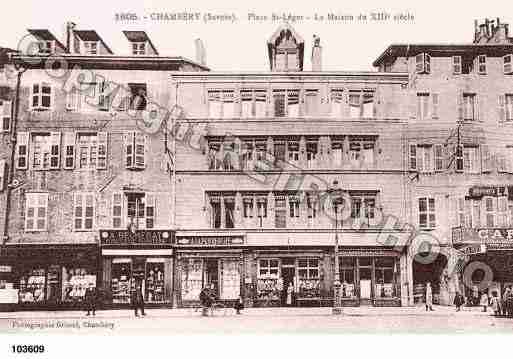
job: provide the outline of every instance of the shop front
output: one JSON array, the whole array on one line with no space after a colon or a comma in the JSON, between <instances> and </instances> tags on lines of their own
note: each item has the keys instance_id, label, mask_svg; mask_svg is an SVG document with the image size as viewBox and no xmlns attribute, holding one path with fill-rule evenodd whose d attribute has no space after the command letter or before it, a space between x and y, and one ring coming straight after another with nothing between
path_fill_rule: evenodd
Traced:
<instances>
[{"instance_id":1,"label":"shop front","mask_svg":"<svg viewBox=\"0 0 513 359\"><path fill-rule=\"evenodd\" d=\"M227 305L231 305L240 297L244 297L243 282L243 274L244 254L243 250L244 238L242 234L235 233L222 235L208 234L177 233L176 246L176 258L175 293L178 306L183 307L195 306L199 304L199 296L202 289L208 287L212 289L217 300L223 302Z\"/></svg>"},{"instance_id":2,"label":"shop front","mask_svg":"<svg viewBox=\"0 0 513 359\"><path fill-rule=\"evenodd\" d=\"M100 230L101 243L102 287L106 295L107 306L118 307L125 307L131 304L132 295L137 285L141 287L146 304L155 307L172 305L173 261L173 232L164 230L148 230L140 231L118 230Z\"/></svg>"},{"instance_id":3,"label":"shop front","mask_svg":"<svg viewBox=\"0 0 513 359\"><path fill-rule=\"evenodd\" d=\"M466 265L461 267L459 274L463 287L464 292L466 297L471 298L475 297L477 293L478 299L483 292L492 297L494 292L499 296L503 294L506 288L513 286L513 228L465 228L459 227L453 229L453 247L466 255Z\"/></svg>"},{"instance_id":4,"label":"shop front","mask_svg":"<svg viewBox=\"0 0 513 359\"><path fill-rule=\"evenodd\" d=\"M97 285L98 265L98 248L96 244L86 245L31 245L8 245L3 248L2 257L2 273L0 281L0 301L4 304L10 303L9 308L24 309L67 309L80 307L83 301L86 288Z\"/></svg>"}]
</instances>

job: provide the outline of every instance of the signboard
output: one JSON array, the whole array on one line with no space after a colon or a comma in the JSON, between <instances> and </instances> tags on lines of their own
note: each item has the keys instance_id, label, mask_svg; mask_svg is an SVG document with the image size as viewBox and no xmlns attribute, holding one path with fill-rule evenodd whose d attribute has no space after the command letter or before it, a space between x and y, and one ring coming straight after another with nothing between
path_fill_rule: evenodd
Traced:
<instances>
[{"instance_id":1,"label":"signboard","mask_svg":"<svg viewBox=\"0 0 513 359\"><path fill-rule=\"evenodd\" d=\"M506 194L506 187L502 186L474 186L469 189L469 197L474 198L480 198L486 196L496 197L499 196L505 196Z\"/></svg>"},{"instance_id":2,"label":"signboard","mask_svg":"<svg viewBox=\"0 0 513 359\"><path fill-rule=\"evenodd\" d=\"M453 244L485 244L488 249L513 249L513 228L455 228L453 231Z\"/></svg>"},{"instance_id":3,"label":"signboard","mask_svg":"<svg viewBox=\"0 0 513 359\"><path fill-rule=\"evenodd\" d=\"M485 253L487 249L485 244L478 244L474 245L471 245L465 246L461 248L460 249L461 252L466 255L472 255L476 254Z\"/></svg>"},{"instance_id":4,"label":"signboard","mask_svg":"<svg viewBox=\"0 0 513 359\"><path fill-rule=\"evenodd\" d=\"M163 230L138 230L133 232L128 230L101 230L100 235L101 245L169 245L173 244L173 236L171 231Z\"/></svg>"},{"instance_id":5,"label":"signboard","mask_svg":"<svg viewBox=\"0 0 513 359\"><path fill-rule=\"evenodd\" d=\"M189 237L181 237L177 239L176 244L179 246L231 246L242 245L244 244L244 240L242 236L193 236Z\"/></svg>"}]
</instances>

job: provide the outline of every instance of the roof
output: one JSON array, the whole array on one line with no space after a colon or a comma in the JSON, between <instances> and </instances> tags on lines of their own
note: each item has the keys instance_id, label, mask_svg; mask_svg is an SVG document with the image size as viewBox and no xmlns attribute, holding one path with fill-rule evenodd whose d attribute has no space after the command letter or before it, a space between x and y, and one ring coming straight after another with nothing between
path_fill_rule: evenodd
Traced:
<instances>
[{"instance_id":1,"label":"roof","mask_svg":"<svg viewBox=\"0 0 513 359\"><path fill-rule=\"evenodd\" d=\"M130 42L143 42L147 41L152 48L156 55L159 55L157 50L146 33L145 31L123 31L124 34Z\"/></svg>"},{"instance_id":2,"label":"roof","mask_svg":"<svg viewBox=\"0 0 513 359\"><path fill-rule=\"evenodd\" d=\"M60 47L65 50L66 48L49 30L45 29L27 29L28 32L32 35L42 40L47 41L55 41L59 46Z\"/></svg>"},{"instance_id":3,"label":"roof","mask_svg":"<svg viewBox=\"0 0 513 359\"><path fill-rule=\"evenodd\" d=\"M16 53L19 51L13 49L0 47L0 68L4 66L3 65L9 62L9 58L8 54L11 53Z\"/></svg>"},{"instance_id":4,"label":"roof","mask_svg":"<svg viewBox=\"0 0 513 359\"><path fill-rule=\"evenodd\" d=\"M427 52L432 56L449 56L464 55L473 56L478 55L501 56L513 53L513 44L391 44L372 64L376 67L388 59L394 59L398 57L407 57L414 56L423 52Z\"/></svg>"},{"instance_id":5,"label":"roof","mask_svg":"<svg viewBox=\"0 0 513 359\"><path fill-rule=\"evenodd\" d=\"M303 68L304 46L304 41L302 37L298 34L290 24L285 22L281 24L268 41L267 43L268 47L268 54L270 62L272 62L272 55L273 51L272 50L275 45L277 40L283 31L290 31L292 35L295 39L297 43L299 50L299 64L301 69Z\"/></svg>"},{"instance_id":6,"label":"roof","mask_svg":"<svg viewBox=\"0 0 513 359\"><path fill-rule=\"evenodd\" d=\"M74 34L79 37L82 41L100 41L111 55L112 54L114 53L112 51L103 40L97 33L95 30L73 30Z\"/></svg>"}]
</instances>

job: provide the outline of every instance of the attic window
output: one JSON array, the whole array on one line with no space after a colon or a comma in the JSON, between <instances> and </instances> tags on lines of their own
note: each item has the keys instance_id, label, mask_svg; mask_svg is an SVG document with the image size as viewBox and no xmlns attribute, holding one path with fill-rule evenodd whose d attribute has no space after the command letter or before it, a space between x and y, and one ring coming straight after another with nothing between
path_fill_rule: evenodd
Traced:
<instances>
[{"instance_id":1,"label":"attic window","mask_svg":"<svg viewBox=\"0 0 513 359\"><path fill-rule=\"evenodd\" d=\"M145 55L146 53L146 43L144 42L133 42L132 45L132 54L135 55Z\"/></svg>"},{"instance_id":2,"label":"attic window","mask_svg":"<svg viewBox=\"0 0 513 359\"><path fill-rule=\"evenodd\" d=\"M416 73L423 74L429 74L430 72L430 60L431 58L429 54L425 53L421 53L421 54L416 55L415 60L416 65L415 69Z\"/></svg>"},{"instance_id":3,"label":"attic window","mask_svg":"<svg viewBox=\"0 0 513 359\"><path fill-rule=\"evenodd\" d=\"M277 50L276 54L275 65L275 71L298 71L298 57L297 50Z\"/></svg>"},{"instance_id":4,"label":"attic window","mask_svg":"<svg viewBox=\"0 0 513 359\"><path fill-rule=\"evenodd\" d=\"M38 41L39 53L42 54L51 54L53 49L53 41L49 40Z\"/></svg>"},{"instance_id":5,"label":"attic window","mask_svg":"<svg viewBox=\"0 0 513 359\"><path fill-rule=\"evenodd\" d=\"M98 42L96 41L84 41L83 43L84 49L84 53L90 55L97 55L98 53Z\"/></svg>"}]
</instances>

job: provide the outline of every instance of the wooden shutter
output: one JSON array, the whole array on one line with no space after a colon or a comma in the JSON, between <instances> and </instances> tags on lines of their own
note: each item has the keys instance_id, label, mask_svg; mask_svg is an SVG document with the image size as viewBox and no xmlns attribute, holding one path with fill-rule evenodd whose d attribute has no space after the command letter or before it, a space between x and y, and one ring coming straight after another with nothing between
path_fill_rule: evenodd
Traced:
<instances>
[{"instance_id":1,"label":"wooden shutter","mask_svg":"<svg viewBox=\"0 0 513 359\"><path fill-rule=\"evenodd\" d=\"M50 145L51 145L50 150L50 169L58 169L60 166L60 151L61 137L61 133L59 132L51 132Z\"/></svg>"},{"instance_id":2,"label":"wooden shutter","mask_svg":"<svg viewBox=\"0 0 513 359\"><path fill-rule=\"evenodd\" d=\"M455 167L456 171L461 172L464 170L464 166L463 149L464 151L463 145L460 144L456 146L455 159Z\"/></svg>"},{"instance_id":3,"label":"wooden shutter","mask_svg":"<svg viewBox=\"0 0 513 359\"><path fill-rule=\"evenodd\" d=\"M439 104L439 94L437 93L433 93L431 94L432 106L432 118L434 119L438 119L438 115L439 109L438 110Z\"/></svg>"},{"instance_id":4,"label":"wooden shutter","mask_svg":"<svg viewBox=\"0 0 513 359\"><path fill-rule=\"evenodd\" d=\"M463 92L462 91L458 91L457 96L457 101L458 119L459 121L463 121L464 113L463 94Z\"/></svg>"},{"instance_id":5,"label":"wooden shutter","mask_svg":"<svg viewBox=\"0 0 513 359\"><path fill-rule=\"evenodd\" d=\"M124 141L125 167L125 168L129 169L133 168L135 164L134 162L135 154L134 143L134 139L135 133L133 132L126 132L123 136Z\"/></svg>"},{"instance_id":6,"label":"wooden shutter","mask_svg":"<svg viewBox=\"0 0 513 359\"><path fill-rule=\"evenodd\" d=\"M73 228L76 230L80 230L84 229L85 225L84 223L85 217L84 212L85 214L85 204L84 197L86 196L81 193L76 193L74 194L73 205L73 217L74 221Z\"/></svg>"},{"instance_id":7,"label":"wooden shutter","mask_svg":"<svg viewBox=\"0 0 513 359\"><path fill-rule=\"evenodd\" d=\"M417 93L414 89L410 89L409 91L408 89L409 97L409 118L412 119L418 118L419 106L419 101Z\"/></svg>"},{"instance_id":8,"label":"wooden shutter","mask_svg":"<svg viewBox=\"0 0 513 359\"><path fill-rule=\"evenodd\" d=\"M443 146L440 144L435 144L434 147L434 170L438 172L440 171L444 171L444 165Z\"/></svg>"},{"instance_id":9,"label":"wooden shutter","mask_svg":"<svg viewBox=\"0 0 513 359\"><path fill-rule=\"evenodd\" d=\"M2 102L2 113L0 113L1 119L1 127L0 131L7 132L11 131L10 130L12 117L12 102L10 101L5 101L5 100L0 102Z\"/></svg>"},{"instance_id":10,"label":"wooden shutter","mask_svg":"<svg viewBox=\"0 0 513 359\"><path fill-rule=\"evenodd\" d=\"M123 212L124 214L123 205L124 203L123 198L123 193L121 192L114 192L112 195L111 216L112 214L112 227L115 228L122 228L123 226Z\"/></svg>"},{"instance_id":11,"label":"wooden shutter","mask_svg":"<svg viewBox=\"0 0 513 359\"><path fill-rule=\"evenodd\" d=\"M474 119L475 121L479 121L481 117L481 107L479 103L480 102L479 99L480 95L476 93L474 96L475 100L474 107L475 105L475 110L474 108L475 114Z\"/></svg>"},{"instance_id":12,"label":"wooden shutter","mask_svg":"<svg viewBox=\"0 0 513 359\"><path fill-rule=\"evenodd\" d=\"M2 159L0 161L0 191L3 191L5 188L7 184L7 182L6 178L8 173L6 161Z\"/></svg>"},{"instance_id":13,"label":"wooden shutter","mask_svg":"<svg viewBox=\"0 0 513 359\"><path fill-rule=\"evenodd\" d=\"M65 169L73 169L75 164L76 140L76 134L73 132L64 132L63 137L63 160L64 158L63 167Z\"/></svg>"},{"instance_id":14,"label":"wooden shutter","mask_svg":"<svg viewBox=\"0 0 513 359\"><path fill-rule=\"evenodd\" d=\"M482 172L491 172L492 168L492 158L489 150L489 146L485 144L481 145L481 152Z\"/></svg>"},{"instance_id":15,"label":"wooden shutter","mask_svg":"<svg viewBox=\"0 0 513 359\"><path fill-rule=\"evenodd\" d=\"M498 106L499 122L503 122L506 120L505 115L505 95L499 95L498 100Z\"/></svg>"},{"instance_id":16,"label":"wooden shutter","mask_svg":"<svg viewBox=\"0 0 513 359\"><path fill-rule=\"evenodd\" d=\"M28 169L28 158L29 148L30 132L17 132L16 155L15 161L16 165L16 169Z\"/></svg>"},{"instance_id":17,"label":"wooden shutter","mask_svg":"<svg viewBox=\"0 0 513 359\"><path fill-rule=\"evenodd\" d=\"M97 135L98 148L97 169L106 169L107 167L108 142L108 136L107 132L98 132Z\"/></svg>"},{"instance_id":18,"label":"wooden shutter","mask_svg":"<svg viewBox=\"0 0 513 359\"><path fill-rule=\"evenodd\" d=\"M146 137L143 133L137 132L135 133L134 146L134 160L135 168L140 169L144 169L146 161L145 162L147 147L146 141Z\"/></svg>"},{"instance_id":19,"label":"wooden shutter","mask_svg":"<svg viewBox=\"0 0 513 359\"><path fill-rule=\"evenodd\" d=\"M157 209L156 207L157 197L154 193L150 193L148 191L145 195L145 217L146 221L145 226L146 229L154 228L156 227Z\"/></svg>"},{"instance_id":20,"label":"wooden shutter","mask_svg":"<svg viewBox=\"0 0 513 359\"><path fill-rule=\"evenodd\" d=\"M417 145L414 143L410 143L409 146L409 165L408 163L409 169L414 171L417 170Z\"/></svg>"}]
</instances>

